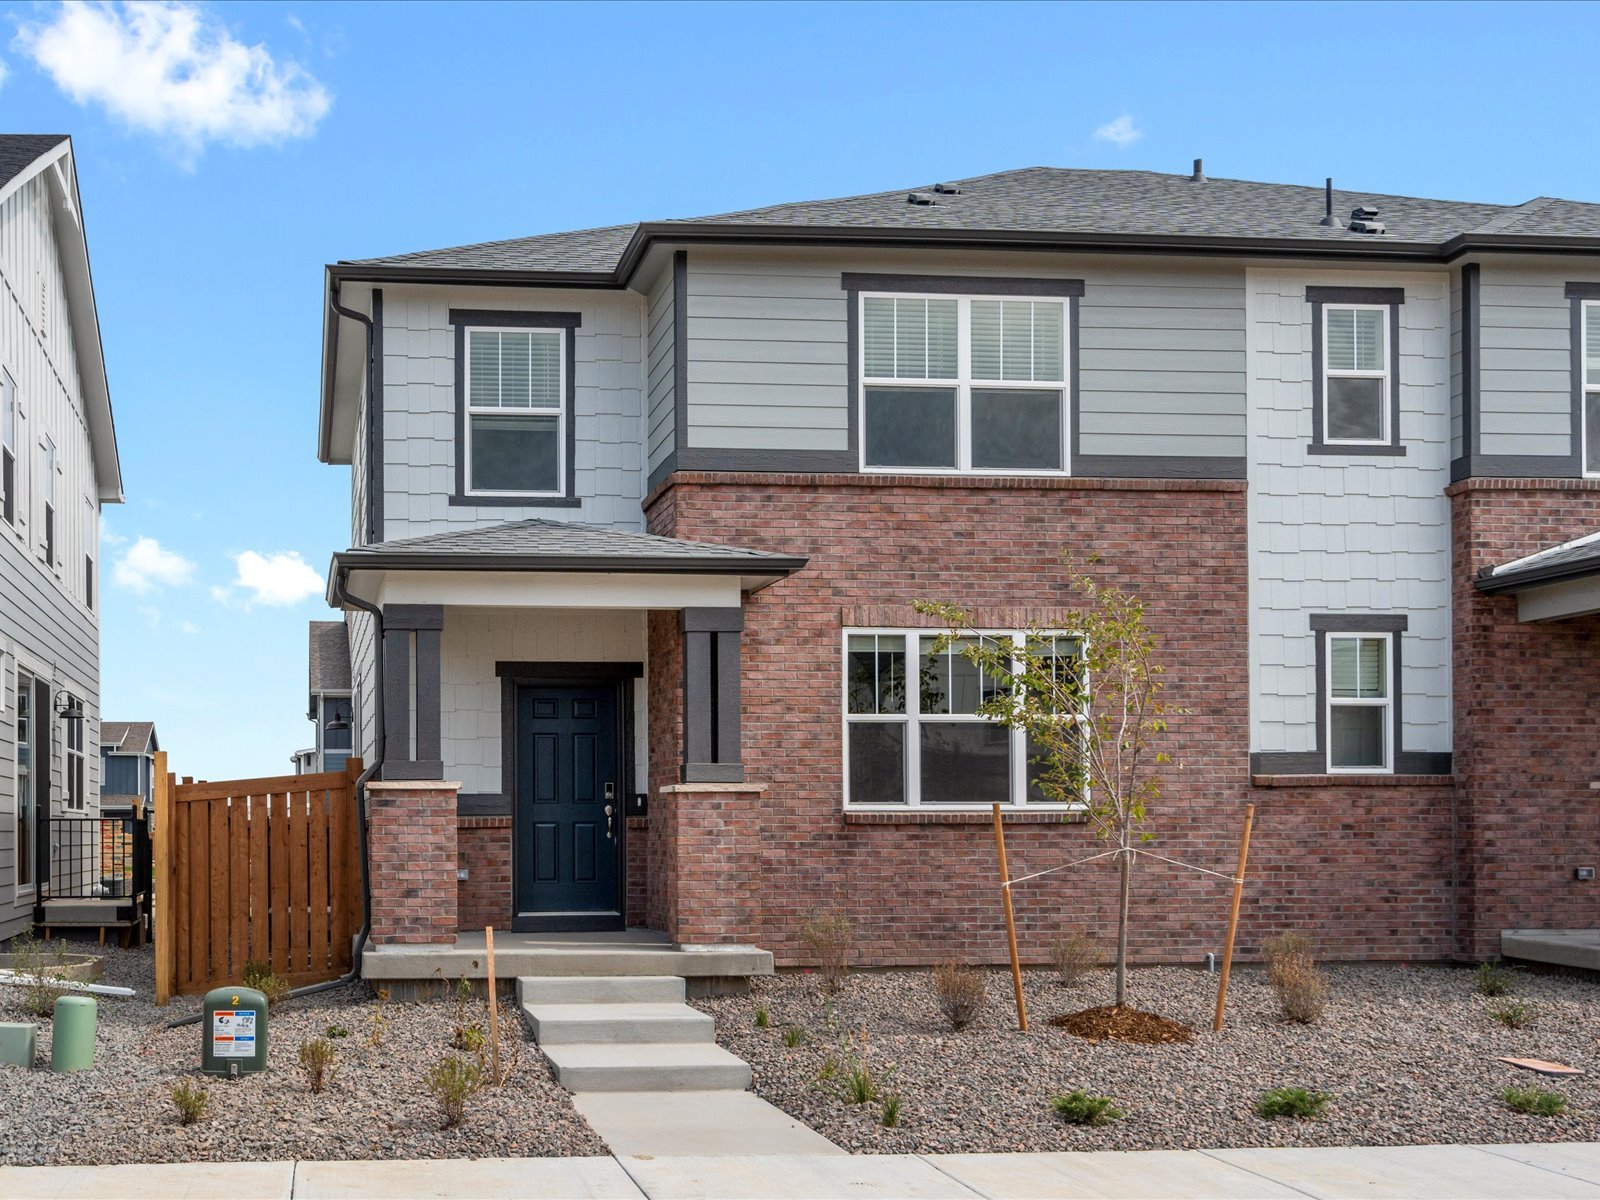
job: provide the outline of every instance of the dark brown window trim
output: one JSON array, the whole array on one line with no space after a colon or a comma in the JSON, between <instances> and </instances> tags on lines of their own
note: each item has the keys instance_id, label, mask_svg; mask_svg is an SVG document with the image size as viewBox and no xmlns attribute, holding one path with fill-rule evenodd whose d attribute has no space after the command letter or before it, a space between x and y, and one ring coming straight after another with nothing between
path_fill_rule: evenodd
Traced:
<instances>
[{"instance_id":1,"label":"dark brown window trim","mask_svg":"<svg viewBox=\"0 0 1600 1200\"><path fill-rule=\"evenodd\" d=\"M1404 288L1321 287L1308 285L1305 299L1312 305L1312 439L1306 447L1307 454L1346 457L1379 456L1404 456L1408 452L1400 439L1400 335L1399 308L1404 302ZM1389 309L1388 364L1389 441L1385 444L1331 444L1326 441L1325 368L1323 349L1323 309L1329 305L1386 305Z\"/></svg>"}]
</instances>

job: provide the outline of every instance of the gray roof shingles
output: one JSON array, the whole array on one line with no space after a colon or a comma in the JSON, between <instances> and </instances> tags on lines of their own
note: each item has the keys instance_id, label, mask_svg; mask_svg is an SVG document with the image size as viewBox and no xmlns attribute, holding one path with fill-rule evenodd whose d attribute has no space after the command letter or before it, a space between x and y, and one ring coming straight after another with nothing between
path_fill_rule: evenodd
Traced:
<instances>
[{"instance_id":1,"label":"gray roof shingles","mask_svg":"<svg viewBox=\"0 0 1600 1200\"><path fill-rule=\"evenodd\" d=\"M101 721L101 747L115 753L142 754L153 747L154 722L131 722Z\"/></svg>"},{"instance_id":2,"label":"gray roof shingles","mask_svg":"<svg viewBox=\"0 0 1600 1200\"><path fill-rule=\"evenodd\" d=\"M1600 536L1591 535L1552 547L1529 556L1480 571L1476 584L1479 590L1490 593L1515 592L1538 585L1600 574Z\"/></svg>"},{"instance_id":3,"label":"gray roof shingles","mask_svg":"<svg viewBox=\"0 0 1600 1200\"><path fill-rule=\"evenodd\" d=\"M352 567L364 559L438 557L442 560L463 555L497 557L519 560L546 558L565 560L576 558L624 561L634 559L711 563L726 561L730 566L758 565L764 561L780 564L790 561L788 556L727 545L681 540L572 522L535 518L488 527L391 540L345 551L341 557Z\"/></svg>"},{"instance_id":4,"label":"gray roof shingles","mask_svg":"<svg viewBox=\"0 0 1600 1200\"><path fill-rule=\"evenodd\" d=\"M0 187L3 187L40 157L67 139L67 134L0 134Z\"/></svg>"},{"instance_id":5,"label":"gray roof shingles","mask_svg":"<svg viewBox=\"0 0 1600 1200\"><path fill-rule=\"evenodd\" d=\"M1196 182L1188 176L1144 171L1035 167L952 181L962 194L937 196L933 206L907 204L908 191L932 191L932 183L871 194L775 205L709 216L651 223L652 230L670 238L673 225L716 226L758 234L780 228L1038 234L1074 233L1116 236L1293 240L1316 244L1373 244L1381 239L1345 229L1351 210L1360 205L1377 208L1388 229L1381 242L1440 244L1461 234L1488 233L1550 236L1600 236L1600 205L1544 198L1513 206L1334 190L1335 226L1321 225L1325 207L1322 187L1211 178ZM616 226L360 260L348 265L569 272L603 275L613 272L639 225Z\"/></svg>"},{"instance_id":6,"label":"gray roof shingles","mask_svg":"<svg viewBox=\"0 0 1600 1200\"><path fill-rule=\"evenodd\" d=\"M313 693L342 692L351 690L352 673L345 624L341 621L311 621L309 625L309 690Z\"/></svg>"}]
</instances>

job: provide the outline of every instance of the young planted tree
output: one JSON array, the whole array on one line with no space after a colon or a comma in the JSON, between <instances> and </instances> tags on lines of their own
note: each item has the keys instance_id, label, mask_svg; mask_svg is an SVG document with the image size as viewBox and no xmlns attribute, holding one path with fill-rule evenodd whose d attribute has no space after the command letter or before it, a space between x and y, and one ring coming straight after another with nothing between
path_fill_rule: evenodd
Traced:
<instances>
[{"instance_id":1,"label":"young planted tree","mask_svg":"<svg viewBox=\"0 0 1600 1200\"><path fill-rule=\"evenodd\" d=\"M1085 600L1069 633L1031 629L1019 640L978 631L969 613L957 604L918 602L917 611L941 619L950 629L936 644L938 650L953 649L982 672L982 697L978 713L1008 727L1025 731L1034 785L1050 801L1083 805L1098 836L1113 845L1119 865L1118 926L1115 973L1116 1005L1126 1005L1131 879L1135 844L1151 837L1145 830L1148 805L1160 796L1157 766L1171 761L1167 753L1155 750L1152 742L1167 729L1168 710L1163 700L1163 668L1156 658L1156 640L1145 621L1144 605L1138 596L1104 584L1068 566L1072 588Z\"/></svg>"}]
</instances>

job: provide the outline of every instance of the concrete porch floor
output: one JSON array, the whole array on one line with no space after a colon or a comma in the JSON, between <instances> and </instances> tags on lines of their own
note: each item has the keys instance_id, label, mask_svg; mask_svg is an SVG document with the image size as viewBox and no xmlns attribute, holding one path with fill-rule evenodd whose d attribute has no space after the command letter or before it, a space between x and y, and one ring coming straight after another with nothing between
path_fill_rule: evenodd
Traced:
<instances>
[{"instance_id":1,"label":"concrete porch floor","mask_svg":"<svg viewBox=\"0 0 1600 1200\"><path fill-rule=\"evenodd\" d=\"M657 930L631 929L617 931L570 933L495 933L496 977L507 980L527 976L677 976L687 979L691 996L745 986L749 977L774 974L772 953L747 945L678 945ZM427 984L440 979L481 979L487 976L486 940L483 931L458 933L453 943L368 945L362 956L362 977L378 984Z\"/></svg>"},{"instance_id":2,"label":"concrete porch floor","mask_svg":"<svg viewBox=\"0 0 1600 1200\"><path fill-rule=\"evenodd\" d=\"M1600 971L1600 928L1588 929L1525 929L1503 930L1501 936L1501 955L1506 958L1557 966Z\"/></svg>"}]
</instances>

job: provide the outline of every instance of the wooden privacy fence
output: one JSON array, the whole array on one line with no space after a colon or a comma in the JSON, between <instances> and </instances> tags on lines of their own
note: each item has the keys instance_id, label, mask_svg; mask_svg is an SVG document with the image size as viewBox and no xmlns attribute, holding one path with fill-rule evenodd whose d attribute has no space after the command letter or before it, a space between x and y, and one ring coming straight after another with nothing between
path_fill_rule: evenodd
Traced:
<instances>
[{"instance_id":1,"label":"wooden privacy fence","mask_svg":"<svg viewBox=\"0 0 1600 1200\"><path fill-rule=\"evenodd\" d=\"M344 771L223 782L181 781L167 773L165 752L157 752L153 834L157 1004L165 1004L172 994L195 995L214 987L241 983L247 963L264 962L292 987L338 978L352 967L352 940L361 923L360 839L354 785L362 769L361 759L351 758Z\"/></svg>"}]
</instances>

